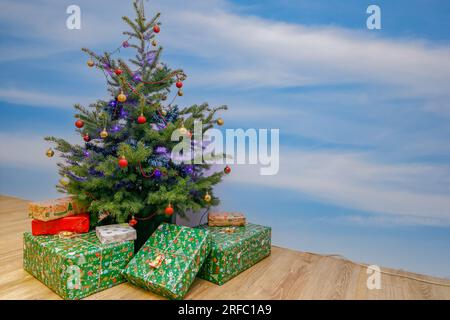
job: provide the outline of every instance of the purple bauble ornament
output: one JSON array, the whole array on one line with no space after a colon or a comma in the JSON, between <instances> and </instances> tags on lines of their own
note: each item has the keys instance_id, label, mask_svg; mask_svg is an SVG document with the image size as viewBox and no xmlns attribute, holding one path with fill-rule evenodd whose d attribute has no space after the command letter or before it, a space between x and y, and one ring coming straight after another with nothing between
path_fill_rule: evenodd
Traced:
<instances>
[{"instance_id":1,"label":"purple bauble ornament","mask_svg":"<svg viewBox=\"0 0 450 320\"><path fill-rule=\"evenodd\" d=\"M113 100L109 102L109 106L114 107L116 107L117 103L117 102Z\"/></svg>"},{"instance_id":2,"label":"purple bauble ornament","mask_svg":"<svg viewBox=\"0 0 450 320\"><path fill-rule=\"evenodd\" d=\"M141 77L140 76L136 74L136 75L133 76L133 80L136 82L141 82Z\"/></svg>"},{"instance_id":3,"label":"purple bauble ornament","mask_svg":"<svg viewBox=\"0 0 450 320\"><path fill-rule=\"evenodd\" d=\"M148 64L152 64L154 61L156 56L155 51L151 51L146 54L146 60Z\"/></svg>"},{"instance_id":4,"label":"purple bauble ornament","mask_svg":"<svg viewBox=\"0 0 450 320\"><path fill-rule=\"evenodd\" d=\"M111 70L109 65L105 64L104 63L104 68L109 75L111 76L113 74Z\"/></svg>"},{"instance_id":5,"label":"purple bauble ornament","mask_svg":"<svg viewBox=\"0 0 450 320\"><path fill-rule=\"evenodd\" d=\"M120 112L120 118L126 118L128 116L129 112L125 111L127 110L122 109Z\"/></svg>"},{"instance_id":6,"label":"purple bauble ornament","mask_svg":"<svg viewBox=\"0 0 450 320\"><path fill-rule=\"evenodd\" d=\"M154 172L154 177L156 178L160 178L162 175L161 171L159 169L155 169Z\"/></svg>"},{"instance_id":7,"label":"purple bauble ornament","mask_svg":"<svg viewBox=\"0 0 450 320\"><path fill-rule=\"evenodd\" d=\"M83 152L83 153L85 157L89 157L90 156L90 152L86 150Z\"/></svg>"},{"instance_id":8,"label":"purple bauble ornament","mask_svg":"<svg viewBox=\"0 0 450 320\"><path fill-rule=\"evenodd\" d=\"M129 46L129 45L128 41L124 41L122 44L122 45L124 48L128 48Z\"/></svg>"},{"instance_id":9,"label":"purple bauble ornament","mask_svg":"<svg viewBox=\"0 0 450 320\"><path fill-rule=\"evenodd\" d=\"M109 130L112 132L117 132L121 130L122 129L121 126L117 125L115 125Z\"/></svg>"},{"instance_id":10,"label":"purple bauble ornament","mask_svg":"<svg viewBox=\"0 0 450 320\"><path fill-rule=\"evenodd\" d=\"M163 146L158 146L155 150L156 153L159 154L166 154L167 152L167 148Z\"/></svg>"},{"instance_id":11,"label":"purple bauble ornament","mask_svg":"<svg viewBox=\"0 0 450 320\"><path fill-rule=\"evenodd\" d=\"M165 126L161 124L158 124L152 123L151 126L153 130L158 131L159 131L165 128Z\"/></svg>"},{"instance_id":12,"label":"purple bauble ornament","mask_svg":"<svg viewBox=\"0 0 450 320\"><path fill-rule=\"evenodd\" d=\"M195 172L194 171L193 166L189 165L191 166L188 166L184 169L186 174L191 175Z\"/></svg>"}]
</instances>

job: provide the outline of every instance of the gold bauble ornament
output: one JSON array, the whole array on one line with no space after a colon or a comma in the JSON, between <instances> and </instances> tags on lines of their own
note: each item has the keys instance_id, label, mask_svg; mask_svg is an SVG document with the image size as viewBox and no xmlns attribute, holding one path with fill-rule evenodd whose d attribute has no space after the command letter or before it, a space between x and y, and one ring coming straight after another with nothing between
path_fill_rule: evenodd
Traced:
<instances>
[{"instance_id":1,"label":"gold bauble ornament","mask_svg":"<svg viewBox=\"0 0 450 320\"><path fill-rule=\"evenodd\" d=\"M178 90L178 96L183 96L183 94L184 94L182 90L180 90L182 89Z\"/></svg>"},{"instance_id":2,"label":"gold bauble ornament","mask_svg":"<svg viewBox=\"0 0 450 320\"><path fill-rule=\"evenodd\" d=\"M89 60L88 59L87 64L89 67L93 67L95 64L93 60Z\"/></svg>"},{"instance_id":3,"label":"gold bauble ornament","mask_svg":"<svg viewBox=\"0 0 450 320\"><path fill-rule=\"evenodd\" d=\"M222 118L218 118L216 122L219 126L222 126L224 124L224 120Z\"/></svg>"},{"instance_id":4,"label":"gold bauble ornament","mask_svg":"<svg viewBox=\"0 0 450 320\"><path fill-rule=\"evenodd\" d=\"M122 92L117 96L117 100L122 103L126 101L127 99L126 95Z\"/></svg>"},{"instance_id":5,"label":"gold bauble ornament","mask_svg":"<svg viewBox=\"0 0 450 320\"><path fill-rule=\"evenodd\" d=\"M106 139L108 136L108 131L107 133L106 128L105 128L101 131L100 136L102 139Z\"/></svg>"},{"instance_id":6,"label":"gold bauble ornament","mask_svg":"<svg viewBox=\"0 0 450 320\"><path fill-rule=\"evenodd\" d=\"M204 195L204 199L206 202L210 202L212 199L211 195L208 193L206 193L205 197Z\"/></svg>"},{"instance_id":7,"label":"gold bauble ornament","mask_svg":"<svg viewBox=\"0 0 450 320\"><path fill-rule=\"evenodd\" d=\"M50 147L46 152L46 156L50 158L54 156L54 152Z\"/></svg>"},{"instance_id":8,"label":"gold bauble ornament","mask_svg":"<svg viewBox=\"0 0 450 320\"><path fill-rule=\"evenodd\" d=\"M163 109L161 109L161 113L164 117L165 116L167 115L167 111Z\"/></svg>"},{"instance_id":9,"label":"gold bauble ornament","mask_svg":"<svg viewBox=\"0 0 450 320\"><path fill-rule=\"evenodd\" d=\"M155 40L153 40L152 43L152 45L156 47L158 44L159 43Z\"/></svg>"},{"instance_id":10,"label":"gold bauble ornament","mask_svg":"<svg viewBox=\"0 0 450 320\"><path fill-rule=\"evenodd\" d=\"M66 181L66 177L62 178L59 180L59 181L61 185L65 187L69 185L70 182L67 180Z\"/></svg>"},{"instance_id":11,"label":"gold bauble ornament","mask_svg":"<svg viewBox=\"0 0 450 320\"><path fill-rule=\"evenodd\" d=\"M186 135L188 131L184 126L180 128L179 131L181 135Z\"/></svg>"}]
</instances>

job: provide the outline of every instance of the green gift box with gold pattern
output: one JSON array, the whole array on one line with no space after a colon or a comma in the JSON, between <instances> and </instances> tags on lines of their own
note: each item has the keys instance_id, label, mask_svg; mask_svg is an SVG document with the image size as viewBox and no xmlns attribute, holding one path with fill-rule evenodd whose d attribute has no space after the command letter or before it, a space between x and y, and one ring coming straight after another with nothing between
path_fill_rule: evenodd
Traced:
<instances>
[{"instance_id":1,"label":"green gift box with gold pattern","mask_svg":"<svg viewBox=\"0 0 450 320\"><path fill-rule=\"evenodd\" d=\"M94 293L111 287L125 281L120 272L132 258L134 251L134 241L127 241L102 245L99 241L94 231L83 234L76 234L71 237L51 236L34 236L30 233L24 233L23 268L63 298L69 300L80 299Z\"/></svg>"},{"instance_id":2,"label":"green gift box with gold pattern","mask_svg":"<svg viewBox=\"0 0 450 320\"><path fill-rule=\"evenodd\" d=\"M159 226L127 266L123 273L127 280L133 284L170 299L183 299L209 252L210 246L209 231L197 229L172 224L162 223Z\"/></svg>"},{"instance_id":3,"label":"green gift box with gold pattern","mask_svg":"<svg viewBox=\"0 0 450 320\"><path fill-rule=\"evenodd\" d=\"M271 254L271 228L264 226L249 223L244 226L234 227L210 227L206 225L199 226L198 228L209 231L211 239L211 251L204 264L199 272L198 277L212 282L221 285L225 283L240 273L249 268L267 256Z\"/></svg>"}]
</instances>

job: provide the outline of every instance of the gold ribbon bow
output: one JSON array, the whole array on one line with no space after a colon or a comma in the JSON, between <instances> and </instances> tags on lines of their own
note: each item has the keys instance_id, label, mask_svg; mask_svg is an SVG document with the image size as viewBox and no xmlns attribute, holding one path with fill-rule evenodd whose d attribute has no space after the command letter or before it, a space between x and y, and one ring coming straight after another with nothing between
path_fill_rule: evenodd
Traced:
<instances>
[{"instance_id":1,"label":"gold ribbon bow","mask_svg":"<svg viewBox=\"0 0 450 320\"><path fill-rule=\"evenodd\" d=\"M230 234L235 232L236 230L236 228L232 227L227 227L223 229L222 228L221 233L226 233Z\"/></svg>"},{"instance_id":2,"label":"gold ribbon bow","mask_svg":"<svg viewBox=\"0 0 450 320\"><path fill-rule=\"evenodd\" d=\"M161 253L160 252L153 260L149 262L149 266L156 269L160 267L165 258L165 255ZM169 251L173 245L176 241L183 229L180 229L176 235L171 243L166 250L163 251L168 252L170 252Z\"/></svg>"}]
</instances>

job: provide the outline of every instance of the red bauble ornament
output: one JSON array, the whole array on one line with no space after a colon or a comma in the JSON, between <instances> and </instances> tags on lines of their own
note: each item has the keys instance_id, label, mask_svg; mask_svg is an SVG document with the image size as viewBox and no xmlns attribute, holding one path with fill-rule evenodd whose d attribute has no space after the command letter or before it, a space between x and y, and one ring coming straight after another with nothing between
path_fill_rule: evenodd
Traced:
<instances>
[{"instance_id":1,"label":"red bauble ornament","mask_svg":"<svg viewBox=\"0 0 450 320\"><path fill-rule=\"evenodd\" d=\"M115 72L116 75L120 75L124 72L120 69L116 69Z\"/></svg>"},{"instance_id":2,"label":"red bauble ornament","mask_svg":"<svg viewBox=\"0 0 450 320\"><path fill-rule=\"evenodd\" d=\"M129 220L129 224L132 228L133 227L139 222L134 218L134 215L130 221Z\"/></svg>"},{"instance_id":3,"label":"red bauble ornament","mask_svg":"<svg viewBox=\"0 0 450 320\"><path fill-rule=\"evenodd\" d=\"M160 31L160 27L157 25L156 24L153 28L153 30L155 33L159 33Z\"/></svg>"},{"instance_id":4,"label":"red bauble ornament","mask_svg":"<svg viewBox=\"0 0 450 320\"><path fill-rule=\"evenodd\" d=\"M183 86L183 82L179 81L177 82L176 83L176 87L178 88L182 88Z\"/></svg>"},{"instance_id":5,"label":"red bauble ornament","mask_svg":"<svg viewBox=\"0 0 450 320\"><path fill-rule=\"evenodd\" d=\"M90 136L87 134L86 133L83 137L83 139L85 142L89 142L90 140Z\"/></svg>"},{"instance_id":6,"label":"red bauble ornament","mask_svg":"<svg viewBox=\"0 0 450 320\"><path fill-rule=\"evenodd\" d=\"M82 128L84 126L84 122L82 120L78 120L75 122L75 126L78 128Z\"/></svg>"},{"instance_id":7,"label":"red bauble ornament","mask_svg":"<svg viewBox=\"0 0 450 320\"><path fill-rule=\"evenodd\" d=\"M128 162L126 158L123 156L119 159L118 163L121 168L126 168L128 166Z\"/></svg>"},{"instance_id":8,"label":"red bauble ornament","mask_svg":"<svg viewBox=\"0 0 450 320\"><path fill-rule=\"evenodd\" d=\"M224 169L224 173L227 174L231 173L231 168L227 165Z\"/></svg>"},{"instance_id":9,"label":"red bauble ornament","mask_svg":"<svg viewBox=\"0 0 450 320\"><path fill-rule=\"evenodd\" d=\"M174 211L173 207L169 204L169 205L170 206L166 207L165 212L166 215L171 216L174 212Z\"/></svg>"},{"instance_id":10,"label":"red bauble ornament","mask_svg":"<svg viewBox=\"0 0 450 320\"><path fill-rule=\"evenodd\" d=\"M146 122L146 117L142 114L137 118L137 122L140 124L145 124Z\"/></svg>"}]
</instances>

